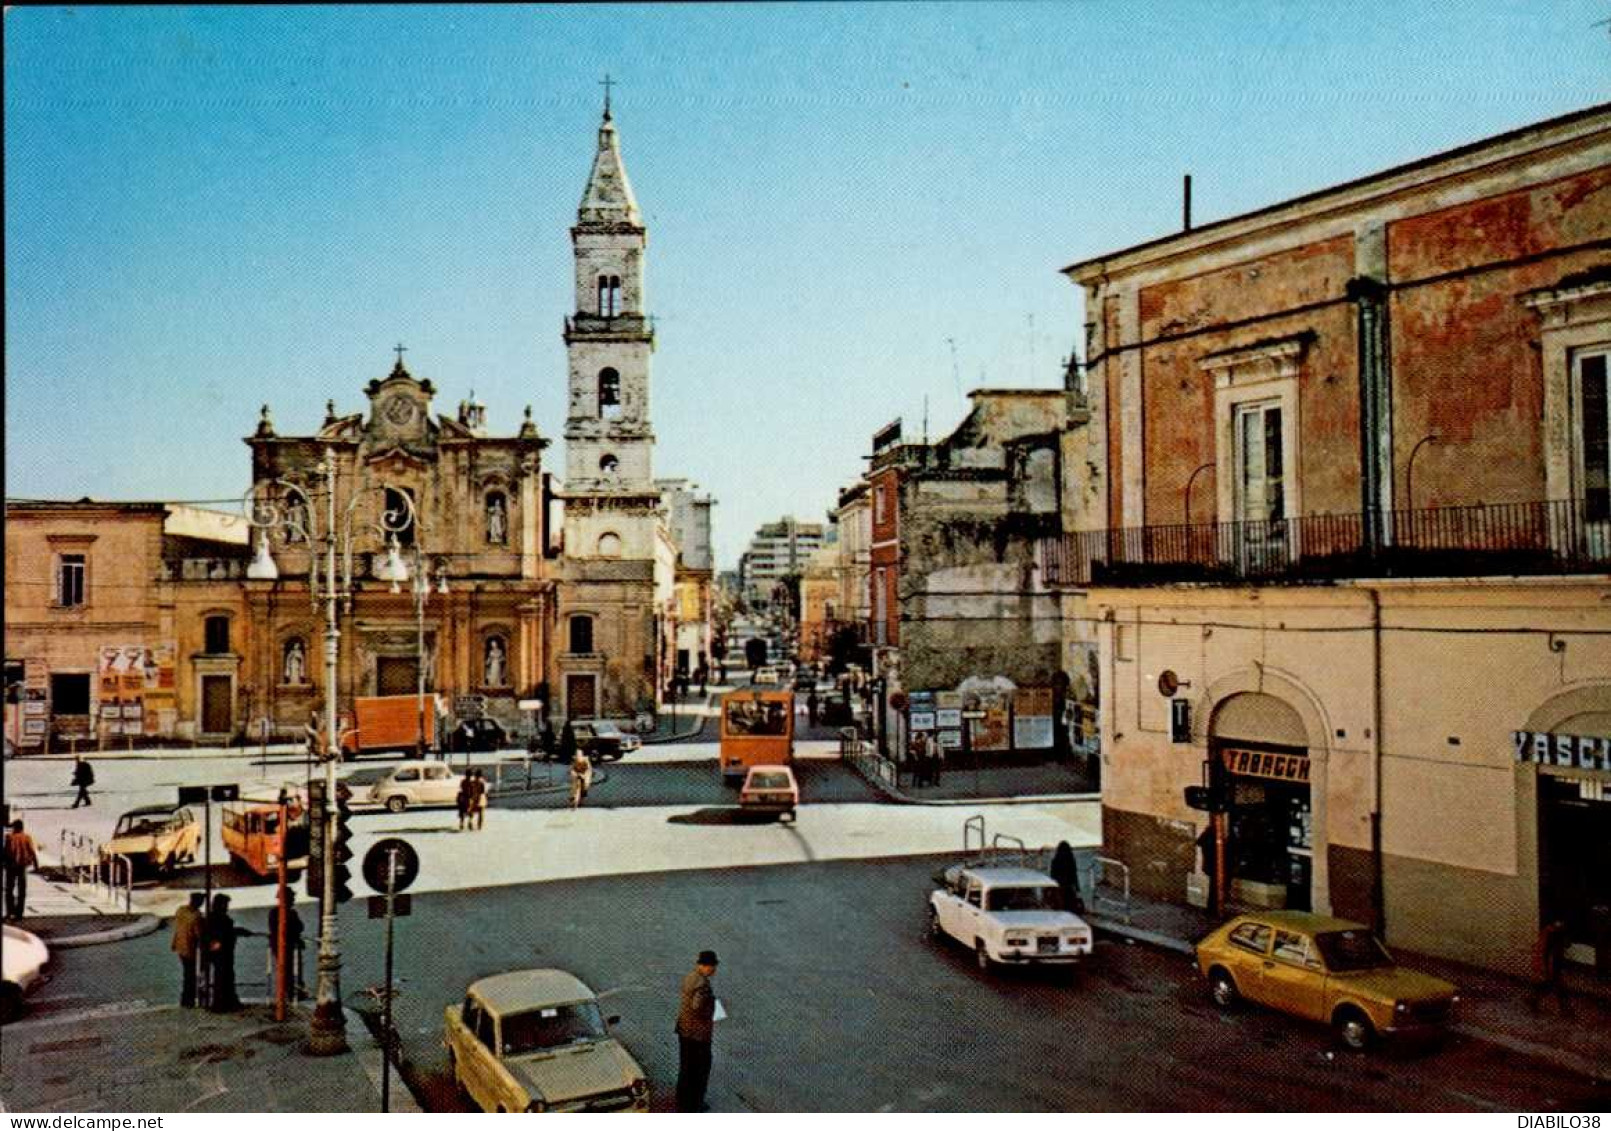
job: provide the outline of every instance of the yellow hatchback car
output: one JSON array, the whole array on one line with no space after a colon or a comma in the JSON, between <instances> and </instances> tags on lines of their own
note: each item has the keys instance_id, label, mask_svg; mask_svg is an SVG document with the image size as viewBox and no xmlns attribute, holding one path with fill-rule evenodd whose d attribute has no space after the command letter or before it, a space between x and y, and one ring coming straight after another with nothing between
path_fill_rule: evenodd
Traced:
<instances>
[{"instance_id":1,"label":"yellow hatchback car","mask_svg":"<svg viewBox=\"0 0 1611 1131\"><path fill-rule=\"evenodd\" d=\"M1209 934L1195 946L1198 967L1208 980L1214 1002L1227 1009L1243 999L1333 1026L1344 1044L1355 1050L1367 1048L1375 1038L1438 1035L1447 1027L1457 995L1454 984L1399 966L1367 927L1356 923L1293 910L1240 915Z\"/></svg>"},{"instance_id":2,"label":"yellow hatchback car","mask_svg":"<svg viewBox=\"0 0 1611 1131\"><path fill-rule=\"evenodd\" d=\"M648 1111L649 1090L643 1069L611 1035L608 1027L619 1019L604 1019L594 992L573 975L556 969L532 969L494 975L469 985L464 1001L446 1008L444 1037L457 1085L487 1112L608 1111Z\"/></svg>"}]
</instances>

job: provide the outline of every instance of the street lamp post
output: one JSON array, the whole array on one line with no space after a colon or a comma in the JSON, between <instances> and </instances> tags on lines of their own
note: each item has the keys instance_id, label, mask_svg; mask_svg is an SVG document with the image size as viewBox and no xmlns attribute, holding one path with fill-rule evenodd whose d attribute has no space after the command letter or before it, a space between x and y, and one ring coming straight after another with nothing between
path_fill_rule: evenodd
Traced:
<instances>
[{"instance_id":1,"label":"street lamp post","mask_svg":"<svg viewBox=\"0 0 1611 1131\"><path fill-rule=\"evenodd\" d=\"M369 491L384 489L368 482L354 489L345 508L345 521L338 525L336 456L329 446L315 471L324 477L323 494L326 516L320 524L312 495L303 485L283 478L273 481L285 493L285 503L259 496L255 484L247 499L247 522L266 531L278 528L293 532L309 546L309 591L314 607L324 602L326 622L324 637L326 729L324 765L326 807L324 844L333 851L337 826L337 762L341 759L337 686L339 657L339 602L345 601L350 609L353 590L352 563L354 535L353 520L358 501ZM333 1055L348 1051L340 981L341 962L336 901L336 876L332 852L325 864L315 999L307 1050L314 1055ZM388 541L388 556L382 580L407 579L407 569L389 536L409 527L415 518L413 504L405 492L397 491L402 510L383 509L377 528ZM259 573L266 577L273 570L265 533L259 556L266 564ZM322 597L318 553L314 546L323 541ZM338 573L338 545L345 568Z\"/></svg>"},{"instance_id":2,"label":"street lamp post","mask_svg":"<svg viewBox=\"0 0 1611 1131\"><path fill-rule=\"evenodd\" d=\"M427 749L427 735L425 702L426 690L426 654L424 628L426 603L434 584L436 593L446 595L449 591L446 571L439 560L436 564L434 579L426 568L422 546L425 531L421 528L416 531L414 579L412 589L415 602L417 626L417 715L418 721L417 756L424 757ZM391 592L400 593L399 578L394 577Z\"/></svg>"}]
</instances>

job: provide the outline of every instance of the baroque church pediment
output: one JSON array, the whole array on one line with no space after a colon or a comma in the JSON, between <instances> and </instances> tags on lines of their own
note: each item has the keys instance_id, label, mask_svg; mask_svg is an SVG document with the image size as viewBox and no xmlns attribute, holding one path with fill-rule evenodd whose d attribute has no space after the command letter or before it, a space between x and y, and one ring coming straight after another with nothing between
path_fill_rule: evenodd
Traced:
<instances>
[{"instance_id":1,"label":"baroque church pediment","mask_svg":"<svg viewBox=\"0 0 1611 1131\"><path fill-rule=\"evenodd\" d=\"M422 471L430 468L430 461L420 457L400 446L394 446L381 451L373 452L365 457L364 462L367 467L378 470L395 472L408 471Z\"/></svg>"}]
</instances>

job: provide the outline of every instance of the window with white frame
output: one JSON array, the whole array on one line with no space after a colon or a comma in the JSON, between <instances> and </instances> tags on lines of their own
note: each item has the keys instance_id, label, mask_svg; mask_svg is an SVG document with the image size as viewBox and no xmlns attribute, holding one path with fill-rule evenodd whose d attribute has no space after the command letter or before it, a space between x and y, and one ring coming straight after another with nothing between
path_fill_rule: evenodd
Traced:
<instances>
[{"instance_id":1,"label":"window with white frame","mask_svg":"<svg viewBox=\"0 0 1611 1131\"><path fill-rule=\"evenodd\" d=\"M1236 519L1245 522L1273 522L1284 517L1284 461L1281 406L1276 401L1235 405L1236 480Z\"/></svg>"},{"instance_id":2,"label":"window with white frame","mask_svg":"<svg viewBox=\"0 0 1611 1131\"><path fill-rule=\"evenodd\" d=\"M82 553L60 553L57 558L57 604L62 607L76 607L84 605L87 601L86 578L86 555Z\"/></svg>"}]
</instances>

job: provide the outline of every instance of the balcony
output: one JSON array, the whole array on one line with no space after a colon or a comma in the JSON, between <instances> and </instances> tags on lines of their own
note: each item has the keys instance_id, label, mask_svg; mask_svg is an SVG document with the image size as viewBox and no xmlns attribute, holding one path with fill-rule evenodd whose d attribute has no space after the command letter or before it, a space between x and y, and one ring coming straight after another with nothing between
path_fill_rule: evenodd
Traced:
<instances>
[{"instance_id":1,"label":"balcony","mask_svg":"<svg viewBox=\"0 0 1611 1131\"><path fill-rule=\"evenodd\" d=\"M1138 586L1178 583L1221 584L1298 584L1360 578L1523 576L1601 573L1611 569L1611 521L1579 499L1435 508L1405 511L1306 516L1289 520L1165 525L1070 533L1041 539L1039 547L1043 583L1051 587Z\"/></svg>"}]
</instances>

